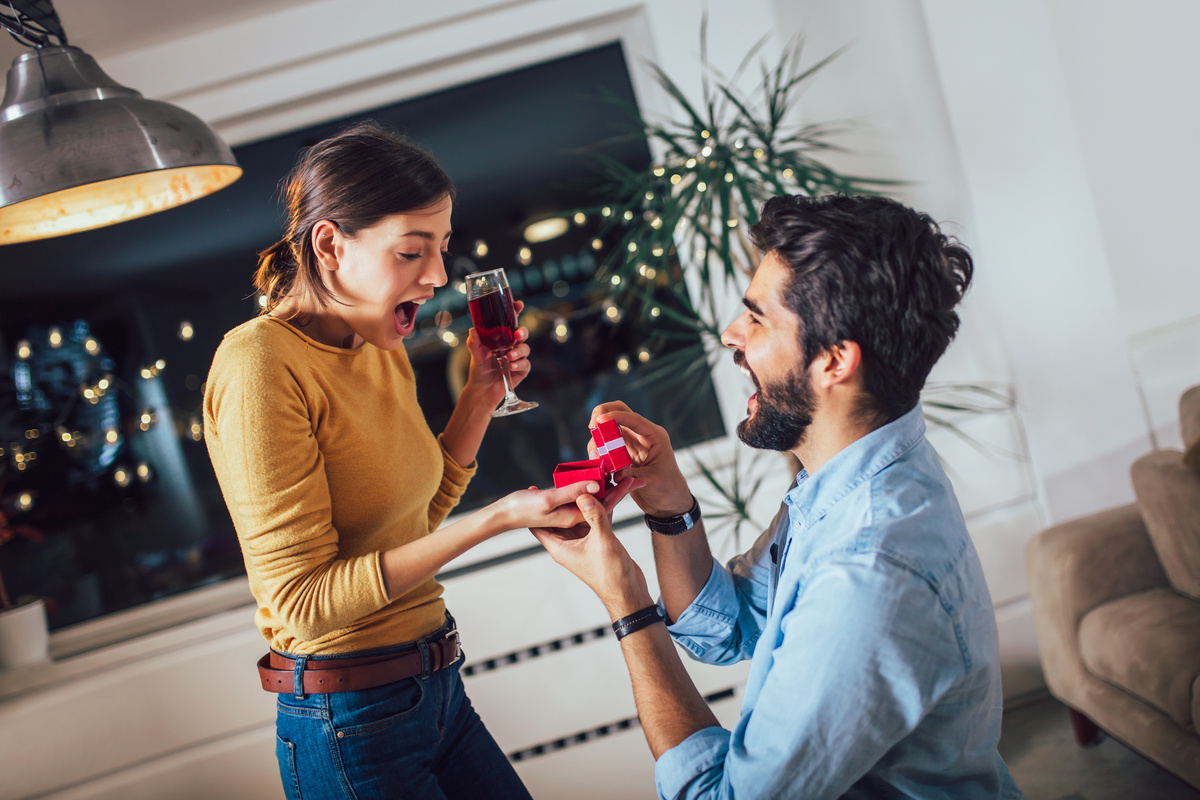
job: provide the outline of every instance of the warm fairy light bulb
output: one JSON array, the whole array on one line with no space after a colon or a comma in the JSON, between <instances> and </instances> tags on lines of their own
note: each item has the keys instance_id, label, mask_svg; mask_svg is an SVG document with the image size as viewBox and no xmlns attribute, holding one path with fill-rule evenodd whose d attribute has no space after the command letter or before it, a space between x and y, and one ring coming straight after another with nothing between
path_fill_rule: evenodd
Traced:
<instances>
[{"instance_id":1,"label":"warm fairy light bulb","mask_svg":"<svg viewBox=\"0 0 1200 800\"><path fill-rule=\"evenodd\" d=\"M87 353L94 356L99 352L100 346L97 340L89 336L84 343L84 347Z\"/></svg>"},{"instance_id":2,"label":"warm fairy light bulb","mask_svg":"<svg viewBox=\"0 0 1200 800\"><path fill-rule=\"evenodd\" d=\"M686 168L691 169L695 167L698 161L694 158L689 158L685 163Z\"/></svg>"},{"instance_id":3,"label":"warm fairy light bulb","mask_svg":"<svg viewBox=\"0 0 1200 800\"><path fill-rule=\"evenodd\" d=\"M606 322L613 324L618 323L621 319L621 310L610 300L603 302L603 316Z\"/></svg>"},{"instance_id":4,"label":"warm fairy light bulb","mask_svg":"<svg viewBox=\"0 0 1200 800\"><path fill-rule=\"evenodd\" d=\"M106 390L111 384L111 378L107 377L102 377L96 386L102 391Z\"/></svg>"},{"instance_id":5,"label":"warm fairy light bulb","mask_svg":"<svg viewBox=\"0 0 1200 800\"><path fill-rule=\"evenodd\" d=\"M258 305L262 308L266 308L268 305L268 299L266 295L259 295L258 300Z\"/></svg>"},{"instance_id":6,"label":"warm fairy light bulb","mask_svg":"<svg viewBox=\"0 0 1200 800\"><path fill-rule=\"evenodd\" d=\"M630 210L626 210L623 215L623 218L627 221L631 221L633 218L633 212Z\"/></svg>"},{"instance_id":7,"label":"warm fairy light bulb","mask_svg":"<svg viewBox=\"0 0 1200 800\"><path fill-rule=\"evenodd\" d=\"M611 284L618 287L621 283L621 277L618 275L613 275L611 278Z\"/></svg>"},{"instance_id":8,"label":"warm fairy light bulb","mask_svg":"<svg viewBox=\"0 0 1200 800\"><path fill-rule=\"evenodd\" d=\"M149 431L156 421L156 414L151 408L144 408L139 416L139 428L144 432Z\"/></svg>"},{"instance_id":9,"label":"warm fairy light bulb","mask_svg":"<svg viewBox=\"0 0 1200 800\"><path fill-rule=\"evenodd\" d=\"M647 363L651 358L651 354L649 350L645 348L641 348L638 352L637 357L639 362L643 363Z\"/></svg>"},{"instance_id":10,"label":"warm fairy light bulb","mask_svg":"<svg viewBox=\"0 0 1200 800\"><path fill-rule=\"evenodd\" d=\"M554 320L553 327L553 335L555 340L559 343L564 343L569 339L570 333L569 325L564 317L558 317Z\"/></svg>"},{"instance_id":11,"label":"warm fairy light bulb","mask_svg":"<svg viewBox=\"0 0 1200 800\"><path fill-rule=\"evenodd\" d=\"M758 160L762 160L765 155L765 151L760 148L756 148L753 153L754 158Z\"/></svg>"},{"instance_id":12,"label":"warm fairy light bulb","mask_svg":"<svg viewBox=\"0 0 1200 800\"><path fill-rule=\"evenodd\" d=\"M636 253L638 248L636 242L630 242L627 247L628 251L631 253Z\"/></svg>"},{"instance_id":13,"label":"warm fairy light bulb","mask_svg":"<svg viewBox=\"0 0 1200 800\"><path fill-rule=\"evenodd\" d=\"M655 194L651 191L645 191L644 197L646 201L650 201L654 200Z\"/></svg>"},{"instance_id":14,"label":"warm fairy light bulb","mask_svg":"<svg viewBox=\"0 0 1200 800\"><path fill-rule=\"evenodd\" d=\"M28 359L31 355L32 352L30 343L26 340L18 341L17 348L17 357L22 360Z\"/></svg>"},{"instance_id":15,"label":"warm fairy light bulb","mask_svg":"<svg viewBox=\"0 0 1200 800\"><path fill-rule=\"evenodd\" d=\"M434 317L434 321L437 326L443 328L449 327L453 321L453 316L449 311L443 310L437 313Z\"/></svg>"},{"instance_id":16,"label":"warm fairy light bulb","mask_svg":"<svg viewBox=\"0 0 1200 800\"><path fill-rule=\"evenodd\" d=\"M203 438L203 427L198 418L191 418L189 425L189 433L193 441L200 442Z\"/></svg>"},{"instance_id":17,"label":"warm fairy light bulb","mask_svg":"<svg viewBox=\"0 0 1200 800\"><path fill-rule=\"evenodd\" d=\"M454 283L454 288L458 293L466 295L466 286L464 281L459 280Z\"/></svg>"},{"instance_id":18,"label":"warm fairy light bulb","mask_svg":"<svg viewBox=\"0 0 1200 800\"><path fill-rule=\"evenodd\" d=\"M744 145L744 139L739 138L734 141L734 148L738 150L742 149Z\"/></svg>"},{"instance_id":19,"label":"warm fairy light bulb","mask_svg":"<svg viewBox=\"0 0 1200 800\"><path fill-rule=\"evenodd\" d=\"M581 225L585 224L587 217L583 212L578 212L574 215L573 219L576 225Z\"/></svg>"},{"instance_id":20,"label":"warm fairy light bulb","mask_svg":"<svg viewBox=\"0 0 1200 800\"><path fill-rule=\"evenodd\" d=\"M672 185L676 185L681 182L682 176L676 173L671 175L670 182Z\"/></svg>"},{"instance_id":21,"label":"warm fairy light bulb","mask_svg":"<svg viewBox=\"0 0 1200 800\"><path fill-rule=\"evenodd\" d=\"M702 130L700 133L700 139L706 139L710 138L711 134L708 130Z\"/></svg>"},{"instance_id":22,"label":"warm fairy light bulb","mask_svg":"<svg viewBox=\"0 0 1200 800\"><path fill-rule=\"evenodd\" d=\"M477 257L482 258L487 256L489 250L487 243L481 239L475 242L474 247L474 252Z\"/></svg>"},{"instance_id":23,"label":"warm fairy light bulb","mask_svg":"<svg viewBox=\"0 0 1200 800\"><path fill-rule=\"evenodd\" d=\"M33 495L29 492L21 492L18 496L16 502L16 508L21 511L28 511L33 505Z\"/></svg>"},{"instance_id":24,"label":"warm fairy light bulb","mask_svg":"<svg viewBox=\"0 0 1200 800\"><path fill-rule=\"evenodd\" d=\"M57 327L52 327L49 331L49 335L48 339L51 347L57 349L61 347L63 340L63 335L61 329Z\"/></svg>"},{"instance_id":25,"label":"warm fairy light bulb","mask_svg":"<svg viewBox=\"0 0 1200 800\"><path fill-rule=\"evenodd\" d=\"M105 442L110 445L114 445L118 443L119 439L119 434L117 430L113 428L111 428L105 431Z\"/></svg>"},{"instance_id":26,"label":"warm fairy light bulb","mask_svg":"<svg viewBox=\"0 0 1200 800\"><path fill-rule=\"evenodd\" d=\"M25 437L30 440L39 438L40 434L39 430L35 428L32 428L25 431Z\"/></svg>"},{"instance_id":27,"label":"warm fairy light bulb","mask_svg":"<svg viewBox=\"0 0 1200 800\"><path fill-rule=\"evenodd\" d=\"M727 220L727 226L730 228L736 228L738 225L738 221L735 217Z\"/></svg>"},{"instance_id":28,"label":"warm fairy light bulb","mask_svg":"<svg viewBox=\"0 0 1200 800\"><path fill-rule=\"evenodd\" d=\"M664 253L664 249L660 246L656 246L651 251L653 256L657 257L661 257Z\"/></svg>"},{"instance_id":29,"label":"warm fairy light bulb","mask_svg":"<svg viewBox=\"0 0 1200 800\"><path fill-rule=\"evenodd\" d=\"M705 158L708 158L713 152L711 147L706 146L700 151L700 155Z\"/></svg>"},{"instance_id":30,"label":"warm fairy light bulb","mask_svg":"<svg viewBox=\"0 0 1200 800\"><path fill-rule=\"evenodd\" d=\"M630 370L630 359L625 354L618 357L616 364L617 370L622 374L628 374Z\"/></svg>"},{"instance_id":31,"label":"warm fairy light bulb","mask_svg":"<svg viewBox=\"0 0 1200 800\"><path fill-rule=\"evenodd\" d=\"M592 249L599 251L603 246L603 241L599 238L592 239L591 245Z\"/></svg>"},{"instance_id":32,"label":"warm fairy light bulb","mask_svg":"<svg viewBox=\"0 0 1200 800\"><path fill-rule=\"evenodd\" d=\"M647 267L645 277L650 280L654 280L656 278L657 272L655 268L651 267Z\"/></svg>"},{"instance_id":33,"label":"warm fairy light bulb","mask_svg":"<svg viewBox=\"0 0 1200 800\"><path fill-rule=\"evenodd\" d=\"M60 439L65 443L70 444L72 441L72 436L70 432L63 430L65 431L60 431Z\"/></svg>"},{"instance_id":34,"label":"warm fairy light bulb","mask_svg":"<svg viewBox=\"0 0 1200 800\"><path fill-rule=\"evenodd\" d=\"M697 192L705 192L707 188L707 182L701 181L697 184Z\"/></svg>"},{"instance_id":35,"label":"warm fairy light bulb","mask_svg":"<svg viewBox=\"0 0 1200 800\"><path fill-rule=\"evenodd\" d=\"M786 178L791 178L795 172L791 168L785 168L781 174Z\"/></svg>"},{"instance_id":36,"label":"warm fairy light bulb","mask_svg":"<svg viewBox=\"0 0 1200 800\"><path fill-rule=\"evenodd\" d=\"M724 177L725 182L730 183L734 181L734 176L732 172L727 172Z\"/></svg>"},{"instance_id":37,"label":"warm fairy light bulb","mask_svg":"<svg viewBox=\"0 0 1200 800\"><path fill-rule=\"evenodd\" d=\"M123 467L118 467L114 473L114 481L119 487L124 488L130 484L131 480L129 472Z\"/></svg>"},{"instance_id":38,"label":"warm fairy light bulb","mask_svg":"<svg viewBox=\"0 0 1200 800\"><path fill-rule=\"evenodd\" d=\"M661 229L663 222L660 217L654 217L651 221L651 227L654 229Z\"/></svg>"},{"instance_id":39,"label":"warm fairy light bulb","mask_svg":"<svg viewBox=\"0 0 1200 800\"><path fill-rule=\"evenodd\" d=\"M601 209L602 216L607 217L611 215L612 211L610 207L606 206Z\"/></svg>"},{"instance_id":40,"label":"warm fairy light bulb","mask_svg":"<svg viewBox=\"0 0 1200 800\"><path fill-rule=\"evenodd\" d=\"M441 335L441 337L445 344L452 348L459 346L460 341L456 334L452 331L448 330L444 330Z\"/></svg>"},{"instance_id":41,"label":"warm fairy light bulb","mask_svg":"<svg viewBox=\"0 0 1200 800\"><path fill-rule=\"evenodd\" d=\"M530 248L522 246L518 251L518 261L523 265L527 265L531 263L532 259L532 252Z\"/></svg>"},{"instance_id":42,"label":"warm fairy light bulb","mask_svg":"<svg viewBox=\"0 0 1200 800\"><path fill-rule=\"evenodd\" d=\"M182 321L179 326L178 333L179 338L183 341L191 341L194 337L195 332L192 324L188 321Z\"/></svg>"},{"instance_id":43,"label":"warm fairy light bulb","mask_svg":"<svg viewBox=\"0 0 1200 800\"><path fill-rule=\"evenodd\" d=\"M138 480L143 483L147 483L153 475L149 466L146 462L140 462L136 468L136 472Z\"/></svg>"},{"instance_id":44,"label":"warm fairy light bulb","mask_svg":"<svg viewBox=\"0 0 1200 800\"><path fill-rule=\"evenodd\" d=\"M665 173L665 168L661 166L654 168L653 172L654 176L658 177L662 177Z\"/></svg>"},{"instance_id":45,"label":"warm fairy light bulb","mask_svg":"<svg viewBox=\"0 0 1200 800\"><path fill-rule=\"evenodd\" d=\"M651 308L650 312L650 316L654 318L659 317L661 313L661 309L656 306Z\"/></svg>"}]
</instances>

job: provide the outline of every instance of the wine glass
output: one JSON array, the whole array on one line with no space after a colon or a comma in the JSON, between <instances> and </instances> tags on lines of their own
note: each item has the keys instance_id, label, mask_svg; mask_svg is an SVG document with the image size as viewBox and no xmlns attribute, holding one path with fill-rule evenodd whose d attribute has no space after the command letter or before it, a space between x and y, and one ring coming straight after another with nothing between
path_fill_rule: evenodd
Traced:
<instances>
[{"instance_id":1,"label":"wine glass","mask_svg":"<svg viewBox=\"0 0 1200 800\"><path fill-rule=\"evenodd\" d=\"M516 344L517 321L513 300L505 272L502 268L467 275L465 279L467 299L473 324L483 345L494 354L500 366L505 390L505 399L491 416L499 417L523 412L537 407L539 403L521 400L512 389L507 354Z\"/></svg>"}]
</instances>

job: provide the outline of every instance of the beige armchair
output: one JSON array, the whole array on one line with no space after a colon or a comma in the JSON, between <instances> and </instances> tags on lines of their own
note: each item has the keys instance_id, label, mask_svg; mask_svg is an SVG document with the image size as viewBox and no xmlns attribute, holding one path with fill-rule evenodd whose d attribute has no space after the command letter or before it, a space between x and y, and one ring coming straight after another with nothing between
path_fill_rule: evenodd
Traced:
<instances>
[{"instance_id":1,"label":"beige armchair","mask_svg":"<svg viewBox=\"0 0 1200 800\"><path fill-rule=\"evenodd\" d=\"M1136 502L1051 527L1034 538L1026 553L1033 614L1043 669L1051 693L1069 707L1077 741L1084 746L1095 742L1101 729L1194 786L1200 788L1200 474L1200 385L1186 391L1180 401L1181 426L1187 451L1158 450L1141 457L1130 469Z\"/></svg>"}]
</instances>

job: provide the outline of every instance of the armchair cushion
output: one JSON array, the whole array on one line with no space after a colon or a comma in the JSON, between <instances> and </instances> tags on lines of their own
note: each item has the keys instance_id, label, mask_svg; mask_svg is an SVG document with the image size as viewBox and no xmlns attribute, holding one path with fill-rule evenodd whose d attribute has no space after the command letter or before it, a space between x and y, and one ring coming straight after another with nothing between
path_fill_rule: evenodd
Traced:
<instances>
[{"instance_id":1,"label":"armchair cushion","mask_svg":"<svg viewBox=\"0 0 1200 800\"><path fill-rule=\"evenodd\" d=\"M1079 627L1080 657L1089 672L1156 707L1187 729L1194 730L1195 690L1200 673L1200 604L1168 588L1157 588L1113 600L1096 608L1084 616Z\"/></svg>"},{"instance_id":2,"label":"armchair cushion","mask_svg":"<svg viewBox=\"0 0 1200 800\"><path fill-rule=\"evenodd\" d=\"M1136 461L1130 470L1138 507L1144 520L1148 533L1170 583L1177 591L1200 600L1200 472L1184 466L1180 452L1173 450L1159 450L1147 454Z\"/></svg>"}]
</instances>

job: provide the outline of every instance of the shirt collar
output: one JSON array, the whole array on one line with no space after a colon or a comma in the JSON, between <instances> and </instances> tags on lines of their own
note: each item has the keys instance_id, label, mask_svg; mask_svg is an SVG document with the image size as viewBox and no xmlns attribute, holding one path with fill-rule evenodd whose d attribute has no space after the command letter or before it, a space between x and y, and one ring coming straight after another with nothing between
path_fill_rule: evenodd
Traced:
<instances>
[{"instance_id":1,"label":"shirt collar","mask_svg":"<svg viewBox=\"0 0 1200 800\"><path fill-rule=\"evenodd\" d=\"M832 506L862 483L895 461L920 441L926 431L922 408L919 402L909 412L862 437L837 453L813 475L802 469L794 485L785 496L784 501L789 506L793 520L800 519L806 528L820 520Z\"/></svg>"}]
</instances>

